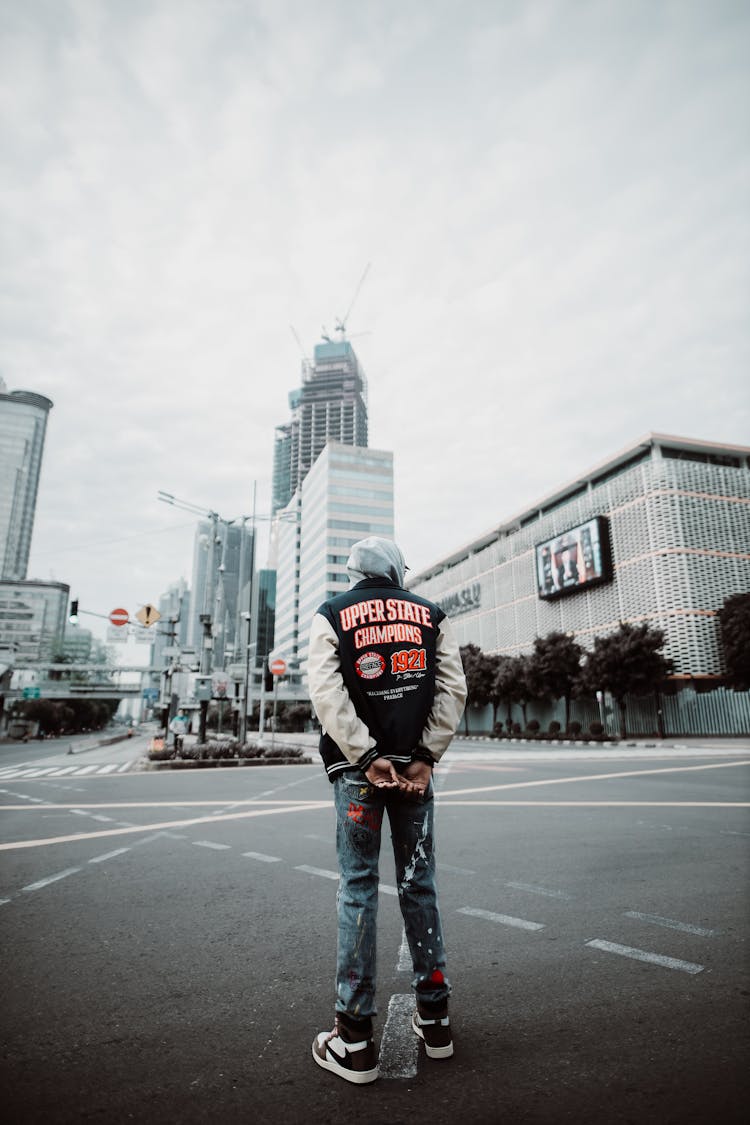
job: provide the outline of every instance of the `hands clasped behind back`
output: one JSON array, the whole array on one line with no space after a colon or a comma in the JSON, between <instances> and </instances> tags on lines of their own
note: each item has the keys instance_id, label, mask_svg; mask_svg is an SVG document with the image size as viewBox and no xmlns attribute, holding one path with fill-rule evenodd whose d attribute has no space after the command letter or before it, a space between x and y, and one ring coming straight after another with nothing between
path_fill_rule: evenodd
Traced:
<instances>
[{"instance_id":1,"label":"hands clasped behind back","mask_svg":"<svg viewBox=\"0 0 750 1125\"><path fill-rule=\"evenodd\" d=\"M426 792L432 773L431 767L425 762L419 761L410 762L402 774L397 773L392 763L387 759L380 757L375 759L365 772L368 781L377 788L398 789L406 793L412 793L422 795Z\"/></svg>"}]
</instances>

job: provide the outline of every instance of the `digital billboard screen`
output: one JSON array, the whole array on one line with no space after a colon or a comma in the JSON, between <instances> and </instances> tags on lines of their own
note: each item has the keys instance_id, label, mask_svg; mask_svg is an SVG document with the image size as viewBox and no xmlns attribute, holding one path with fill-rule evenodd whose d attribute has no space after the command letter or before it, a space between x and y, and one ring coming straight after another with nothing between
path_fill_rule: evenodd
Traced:
<instances>
[{"instance_id":1,"label":"digital billboard screen","mask_svg":"<svg viewBox=\"0 0 750 1125\"><path fill-rule=\"evenodd\" d=\"M608 522L603 516L597 516L535 546L535 556L538 593L540 598L549 599L565 595L609 581L612 577L612 565Z\"/></svg>"}]
</instances>

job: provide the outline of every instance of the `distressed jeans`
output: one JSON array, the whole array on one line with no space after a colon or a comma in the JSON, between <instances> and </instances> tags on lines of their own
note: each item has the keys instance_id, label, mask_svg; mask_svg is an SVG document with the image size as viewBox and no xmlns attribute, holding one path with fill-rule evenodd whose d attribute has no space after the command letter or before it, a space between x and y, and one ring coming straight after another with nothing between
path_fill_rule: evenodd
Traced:
<instances>
[{"instance_id":1,"label":"distressed jeans","mask_svg":"<svg viewBox=\"0 0 750 1125\"><path fill-rule=\"evenodd\" d=\"M341 773L334 781L337 822L336 843L340 878L337 896L338 934L336 992L336 1010L356 1019L366 1019L376 1014L375 999L376 973L376 937L381 829L385 811L390 823L400 907L414 971L412 985L423 1005L443 1005L450 992L450 984L444 974L446 961L436 888L433 833L434 799L432 781L424 798L372 786L360 770Z\"/></svg>"}]
</instances>

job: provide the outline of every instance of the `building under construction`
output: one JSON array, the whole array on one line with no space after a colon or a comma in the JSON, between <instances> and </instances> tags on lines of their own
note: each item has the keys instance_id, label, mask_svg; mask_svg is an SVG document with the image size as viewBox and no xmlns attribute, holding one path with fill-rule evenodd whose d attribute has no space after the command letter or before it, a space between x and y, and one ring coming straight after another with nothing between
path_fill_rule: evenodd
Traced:
<instances>
[{"instance_id":1,"label":"building under construction","mask_svg":"<svg viewBox=\"0 0 750 1125\"><path fill-rule=\"evenodd\" d=\"M275 434L273 479L273 511L277 512L286 506L299 488L328 441L351 446L368 447L367 388L365 374L350 342L344 338L338 341L328 340L315 346L313 363L304 360L302 370L302 386L289 394L290 421L277 427Z\"/></svg>"}]
</instances>

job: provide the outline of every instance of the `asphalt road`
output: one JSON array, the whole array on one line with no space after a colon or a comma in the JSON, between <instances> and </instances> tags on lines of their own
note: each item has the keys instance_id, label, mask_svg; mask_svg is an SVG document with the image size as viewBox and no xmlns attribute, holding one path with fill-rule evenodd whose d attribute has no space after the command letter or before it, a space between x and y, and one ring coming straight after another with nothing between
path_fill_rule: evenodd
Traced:
<instances>
[{"instance_id":1,"label":"asphalt road","mask_svg":"<svg viewBox=\"0 0 750 1125\"><path fill-rule=\"evenodd\" d=\"M538 756L472 758L458 748L439 773L438 850L441 896L453 986L454 1059L427 1061L407 1026L409 987L391 860L384 837L380 910L378 1035L384 1076L372 1087L354 1088L315 1067L309 1052L314 1033L331 1025L335 939L335 861L330 787L317 765L143 774L97 753L68 758L74 770L29 777L22 756L0 768L0 932L2 936L3 1110L9 1122L260 1122L415 1122L738 1122L747 1116L748 914L750 754L548 759Z\"/></svg>"}]
</instances>

